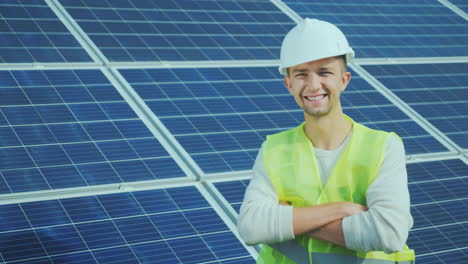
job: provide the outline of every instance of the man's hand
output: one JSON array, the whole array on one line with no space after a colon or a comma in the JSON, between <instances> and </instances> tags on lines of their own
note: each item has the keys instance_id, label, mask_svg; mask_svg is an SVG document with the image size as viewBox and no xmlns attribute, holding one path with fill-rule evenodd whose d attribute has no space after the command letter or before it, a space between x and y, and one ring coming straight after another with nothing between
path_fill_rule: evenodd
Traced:
<instances>
[{"instance_id":1,"label":"man's hand","mask_svg":"<svg viewBox=\"0 0 468 264\"><path fill-rule=\"evenodd\" d=\"M339 219L323 226L309 233L310 237L332 243L340 246L345 247L345 240L343 231L342 226L342 219ZM358 214L368 210L368 208L359 204L354 203L350 202L345 202L341 204L344 208L343 209L347 212L347 216Z\"/></svg>"},{"instance_id":2,"label":"man's hand","mask_svg":"<svg viewBox=\"0 0 468 264\"><path fill-rule=\"evenodd\" d=\"M368 210L368 208L362 205L356 203L350 202L341 202L339 203L343 206L343 210L348 214L345 216L349 216L361 213Z\"/></svg>"}]
</instances>

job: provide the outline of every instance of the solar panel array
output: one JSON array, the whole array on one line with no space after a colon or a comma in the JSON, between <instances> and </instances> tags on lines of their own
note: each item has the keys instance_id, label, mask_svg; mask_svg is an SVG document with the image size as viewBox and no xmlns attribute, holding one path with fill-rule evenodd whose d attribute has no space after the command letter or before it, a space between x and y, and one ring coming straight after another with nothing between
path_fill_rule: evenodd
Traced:
<instances>
[{"instance_id":1,"label":"solar panel array","mask_svg":"<svg viewBox=\"0 0 468 264\"><path fill-rule=\"evenodd\" d=\"M258 150L267 135L297 126L303 119L303 114L285 88L276 67L282 38L301 16L322 19L337 24L347 36L358 57L351 67L352 80L342 97L343 111L356 121L373 128L397 132L404 141L408 158L409 185L415 222L407 244L416 250L418 263L467 263L468 167L468 112L468 26L465 1L426 0L415 3L401 0L346 1L190 0L167 1L126 0L116 1L68 0L5 0L0 3L0 256L1 263L255 263L256 249L245 246L238 237L235 222Z\"/></svg>"}]
</instances>

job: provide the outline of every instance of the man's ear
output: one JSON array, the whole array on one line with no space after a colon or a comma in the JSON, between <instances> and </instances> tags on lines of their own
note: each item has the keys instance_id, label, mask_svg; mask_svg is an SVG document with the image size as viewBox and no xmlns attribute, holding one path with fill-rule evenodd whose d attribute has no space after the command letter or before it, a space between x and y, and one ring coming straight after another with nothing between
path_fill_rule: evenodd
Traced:
<instances>
[{"instance_id":1,"label":"man's ear","mask_svg":"<svg viewBox=\"0 0 468 264\"><path fill-rule=\"evenodd\" d=\"M285 86L288 90L290 94L294 94L292 92L291 81L288 75L284 76L284 84Z\"/></svg>"},{"instance_id":2,"label":"man's ear","mask_svg":"<svg viewBox=\"0 0 468 264\"><path fill-rule=\"evenodd\" d=\"M346 72L342 74L341 80L343 85L341 89L341 91L344 91L349 83L351 78L351 74L350 72Z\"/></svg>"}]
</instances>

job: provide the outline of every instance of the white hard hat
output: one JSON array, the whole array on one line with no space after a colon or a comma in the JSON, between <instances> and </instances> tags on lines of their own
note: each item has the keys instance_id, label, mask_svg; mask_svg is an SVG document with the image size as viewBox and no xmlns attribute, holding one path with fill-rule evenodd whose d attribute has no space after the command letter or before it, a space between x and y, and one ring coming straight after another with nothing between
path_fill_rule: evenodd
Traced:
<instances>
[{"instance_id":1,"label":"white hard hat","mask_svg":"<svg viewBox=\"0 0 468 264\"><path fill-rule=\"evenodd\" d=\"M345 55L348 64L354 57L355 53L349 45L347 40L343 33L333 24L319 20L306 18L294 27L286 36L283 41L281 49L279 70L282 75L287 75L287 68L304 63L334 56Z\"/></svg>"}]
</instances>

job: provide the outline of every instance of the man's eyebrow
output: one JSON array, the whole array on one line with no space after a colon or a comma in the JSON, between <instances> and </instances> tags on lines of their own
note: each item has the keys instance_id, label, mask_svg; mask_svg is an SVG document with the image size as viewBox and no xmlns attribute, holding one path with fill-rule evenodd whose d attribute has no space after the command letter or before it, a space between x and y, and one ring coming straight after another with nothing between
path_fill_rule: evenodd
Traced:
<instances>
[{"instance_id":1,"label":"man's eyebrow","mask_svg":"<svg viewBox=\"0 0 468 264\"><path fill-rule=\"evenodd\" d=\"M304 68L296 69L298 68L292 70L293 73L300 72L308 72L308 69Z\"/></svg>"},{"instance_id":2,"label":"man's eyebrow","mask_svg":"<svg viewBox=\"0 0 468 264\"><path fill-rule=\"evenodd\" d=\"M326 70L330 70L331 67L327 66L323 66L318 69L321 71Z\"/></svg>"}]
</instances>

